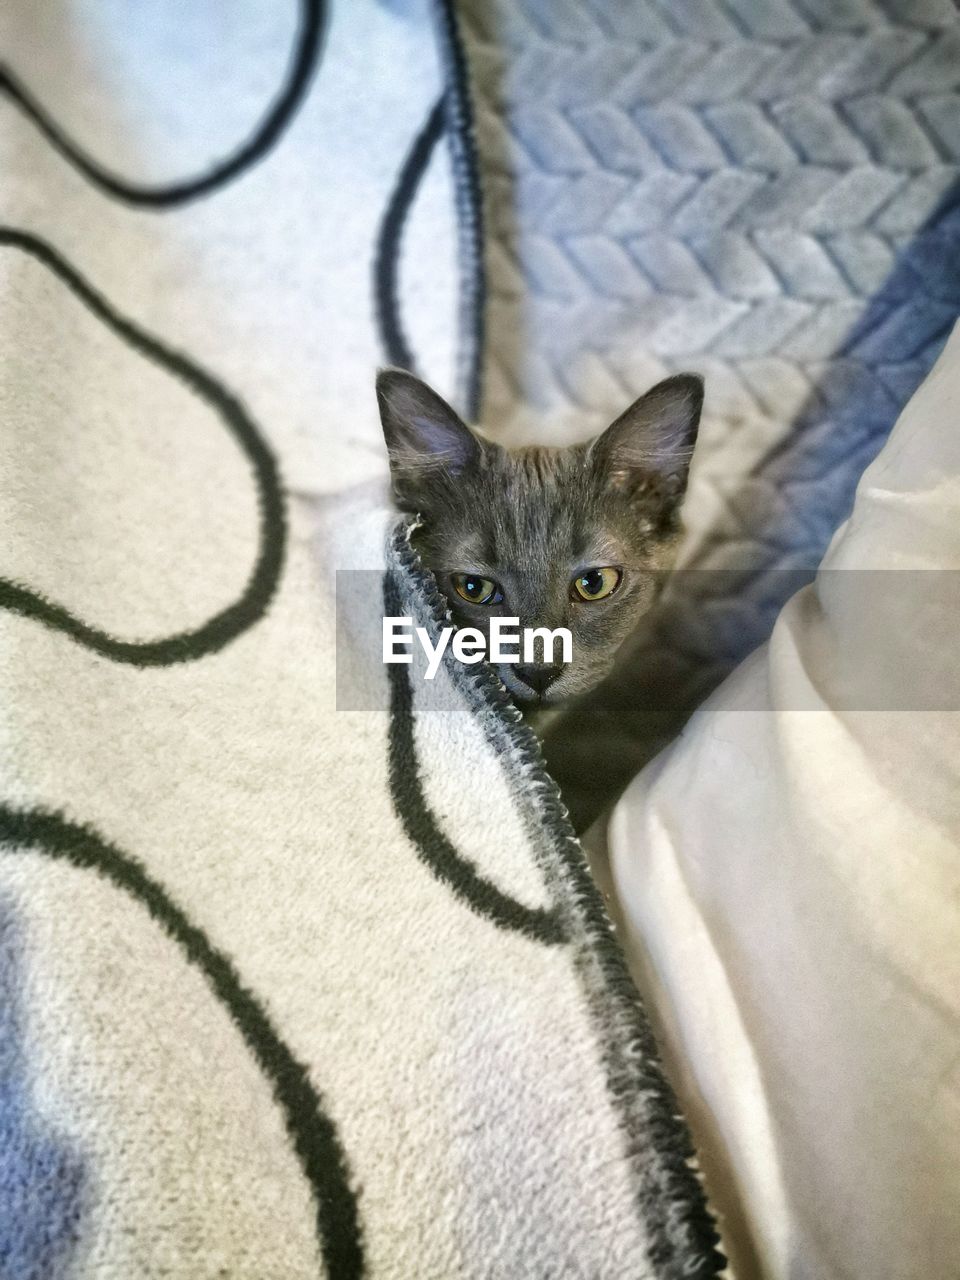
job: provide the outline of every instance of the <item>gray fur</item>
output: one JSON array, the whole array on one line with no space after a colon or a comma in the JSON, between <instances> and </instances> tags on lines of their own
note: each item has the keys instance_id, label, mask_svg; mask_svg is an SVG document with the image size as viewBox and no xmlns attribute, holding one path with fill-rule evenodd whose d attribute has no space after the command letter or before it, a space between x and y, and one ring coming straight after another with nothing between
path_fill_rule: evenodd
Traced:
<instances>
[{"instance_id":1,"label":"gray fur","mask_svg":"<svg viewBox=\"0 0 960 1280\"><path fill-rule=\"evenodd\" d=\"M509 664L498 665L498 673L514 699L526 709L553 705L591 688L610 670L616 652L655 597L678 533L678 514L698 426L703 393L702 379L689 373L666 379L637 401L593 442L566 448L530 447L507 451L468 428L445 401L412 374L387 369L378 375L377 390L395 497L401 509L421 516L415 544L423 562L434 572L458 625L477 627L487 635L491 616L519 617L521 627L569 627L573 637L573 660L543 693L536 693ZM573 579L590 567L615 566L623 572L619 588L606 600L586 601L570 598ZM458 571L481 575L501 585L503 603L485 606L465 602L455 591L450 576Z\"/></svg>"}]
</instances>

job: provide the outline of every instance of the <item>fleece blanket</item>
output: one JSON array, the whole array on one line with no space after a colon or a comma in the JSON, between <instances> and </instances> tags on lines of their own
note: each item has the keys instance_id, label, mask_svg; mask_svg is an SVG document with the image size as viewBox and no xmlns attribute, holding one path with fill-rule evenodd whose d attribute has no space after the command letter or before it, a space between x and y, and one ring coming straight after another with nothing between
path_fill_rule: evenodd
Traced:
<instances>
[{"instance_id":1,"label":"fleece blanket","mask_svg":"<svg viewBox=\"0 0 960 1280\"><path fill-rule=\"evenodd\" d=\"M372 380L377 363L407 356L467 409L479 390L480 222L462 54L449 10L420 3L142 3L10 0L0 11L0 1012L0 1275L5 1280L317 1277L710 1277L723 1266L686 1135L601 903L535 745L489 674L447 666L429 683L420 668L357 661L387 614L408 614L433 632L445 621L440 599L387 512Z\"/></svg>"}]
</instances>

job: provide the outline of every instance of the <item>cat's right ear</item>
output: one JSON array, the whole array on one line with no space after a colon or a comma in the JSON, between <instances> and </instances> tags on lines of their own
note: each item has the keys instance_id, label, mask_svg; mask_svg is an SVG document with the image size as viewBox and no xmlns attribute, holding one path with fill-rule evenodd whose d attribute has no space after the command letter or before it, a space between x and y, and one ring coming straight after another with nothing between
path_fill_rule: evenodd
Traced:
<instances>
[{"instance_id":1,"label":"cat's right ear","mask_svg":"<svg viewBox=\"0 0 960 1280\"><path fill-rule=\"evenodd\" d=\"M588 455L613 486L629 494L654 522L666 528L674 520L687 483L687 476L697 436L705 384L697 374L684 373L667 378L638 399L600 436L592 442Z\"/></svg>"},{"instance_id":2,"label":"cat's right ear","mask_svg":"<svg viewBox=\"0 0 960 1280\"><path fill-rule=\"evenodd\" d=\"M383 432L388 452L394 491L399 499L415 506L424 506L431 482L442 476L456 476L479 458L483 446L470 429L441 397L414 375L398 369L384 369L378 373L376 387Z\"/></svg>"}]
</instances>

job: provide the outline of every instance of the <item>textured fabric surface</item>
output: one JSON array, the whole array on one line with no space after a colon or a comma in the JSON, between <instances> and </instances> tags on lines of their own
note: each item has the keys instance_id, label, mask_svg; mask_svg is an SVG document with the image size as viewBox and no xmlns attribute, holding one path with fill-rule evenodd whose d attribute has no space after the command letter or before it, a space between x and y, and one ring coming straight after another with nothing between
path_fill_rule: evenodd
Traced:
<instances>
[{"instance_id":1,"label":"textured fabric surface","mask_svg":"<svg viewBox=\"0 0 960 1280\"><path fill-rule=\"evenodd\" d=\"M420 4L206 3L179 6L75 0L63 12L24 1L2 6L0 90L0 612L0 1275L9 1280L250 1277L709 1277L720 1265L685 1129L658 1068L649 1030L580 853L532 744L489 676L361 666L380 710L338 710L335 649L379 639L383 608L408 608L435 629L440 605L400 539L390 545L372 377L391 328L373 309L375 260L389 264L377 297L402 296L404 333L423 371L447 394L469 399L475 354L470 222L450 178L466 146L412 148L453 64L447 15ZM335 569L360 569L377 586L354 638L335 625ZM418 181L395 234L410 151L420 155ZM454 84L447 101L454 124L463 105Z\"/></svg>"},{"instance_id":2,"label":"textured fabric surface","mask_svg":"<svg viewBox=\"0 0 960 1280\"><path fill-rule=\"evenodd\" d=\"M680 1094L704 1150L707 1181L723 1216L725 1238L739 1277L915 1279L954 1274L960 1251L960 900L960 691L955 642L960 596L960 329L861 481L851 519L831 548L815 583L790 600L765 645L698 712L679 741L639 776L615 810L609 829L610 872L635 964L667 1035Z\"/></svg>"},{"instance_id":3,"label":"textured fabric surface","mask_svg":"<svg viewBox=\"0 0 960 1280\"><path fill-rule=\"evenodd\" d=\"M731 1L576 3L465 0L461 7L486 193L488 298L483 420L496 438L566 440L601 429L633 398L669 371L693 368L706 378L705 412L686 511L685 574L608 685L556 724L547 756L579 821L584 824L678 728L705 691L768 635L778 609L817 563L849 506L857 480L937 354L960 305L960 23L953 0Z\"/></svg>"}]
</instances>

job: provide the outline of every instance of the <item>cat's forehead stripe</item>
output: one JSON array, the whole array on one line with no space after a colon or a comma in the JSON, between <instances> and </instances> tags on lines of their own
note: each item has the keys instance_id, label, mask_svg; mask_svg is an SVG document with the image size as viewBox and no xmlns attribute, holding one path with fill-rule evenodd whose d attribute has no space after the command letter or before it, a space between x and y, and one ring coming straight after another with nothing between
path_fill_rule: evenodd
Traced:
<instances>
[{"instance_id":1,"label":"cat's forehead stripe","mask_svg":"<svg viewBox=\"0 0 960 1280\"><path fill-rule=\"evenodd\" d=\"M484 530L477 529L469 533L464 531L465 535L450 543L448 550L448 558L453 566L480 572L489 571L495 562L495 555L491 553L489 542L483 536Z\"/></svg>"},{"instance_id":2,"label":"cat's forehead stripe","mask_svg":"<svg viewBox=\"0 0 960 1280\"><path fill-rule=\"evenodd\" d=\"M623 550L620 545L605 537L597 537L595 530L593 535L581 539L574 549L574 553L578 561L584 565L591 565L598 566L616 564L622 559Z\"/></svg>"}]
</instances>

